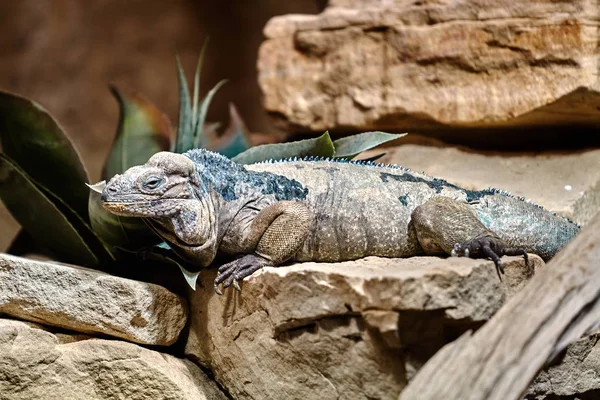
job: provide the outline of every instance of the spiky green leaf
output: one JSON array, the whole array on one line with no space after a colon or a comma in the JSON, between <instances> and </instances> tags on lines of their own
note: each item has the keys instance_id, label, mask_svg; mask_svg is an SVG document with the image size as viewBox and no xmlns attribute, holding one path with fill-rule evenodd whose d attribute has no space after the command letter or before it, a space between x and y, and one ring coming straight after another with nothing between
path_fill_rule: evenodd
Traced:
<instances>
[{"instance_id":1,"label":"spiky green leaf","mask_svg":"<svg viewBox=\"0 0 600 400\"><path fill-rule=\"evenodd\" d=\"M87 190L84 184L88 180L86 172L77 152L61 127L43 107L36 103L23 97L5 92L0 92L0 140L4 153L17 164L35 182L40 184L71 207L82 219L87 220Z\"/></svg>"},{"instance_id":2,"label":"spiky green leaf","mask_svg":"<svg viewBox=\"0 0 600 400\"><path fill-rule=\"evenodd\" d=\"M211 138L214 140L209 140L205 147L206 149L217 152L229 158L232 158L245 151L251 147L248 137L248 130L245 124L239 115L239 114L232 102L229 106L230 116L229 125L221 137L217 138ZM208 129L205 128L205 134Z\"/></svg>"},{"instance_id":3,"label":"spiky green leaf","mask_svg":"<svg viewBox=\"0 0 600 400\"><path fill-rule=\"evenodd\" d=\"M64 214L65 208L61 208L55 203L58 199L50 199L51 195L36 185L26 173L13 161L3 154L0 154L0 198L12 215L33 238L53 251L61 261L87 266L97 266L101 260L94 252L83 237Z\"/></svg>"},{"instance_id":4,"label":"spiky green leaf","mask_svg":"<svg viewBox=\"0 0 600 400\"><path fill-rule=\"evenodd\" d=\"M195 129L193 146L192 148L199 148L204 146L205 144L203 132L206 119L207 112L211 102L216 92L228 81L222 80L211 89L201 103L198 112ZM184 149L184 151L190 150L191 148Z\"/></svg>"},{"instance_id":5,"label":"spiky green leaf","mask_svg":"<svg viewBox=\"0 0 600 400\"><path fill-rule=\"evenodd\" d=\"M194 140L194 131L193 126L194 116L191 104L188 85L186 80L184 71L181 65L178 55L176 58L178 74L179 90L179 123L175 145L173 151L179 153L183 153L188 149L192 148Z\"/></svg>"},{"instance_id":6,"label":"spiky green leaf","mask_svg":"<svg viewBox=\"0 0 600 400\"><path fill-rule=\"evenodd\" d=\"M168 117L146 99L137 94L121 92L115 87L111 85L110 90L118 102L120 113L116 137L104 167L103 178L108 179L115 175L123 172L133 166L143 164L155 153L169 150L172 136L172 130Z\"/></svg>"},{"instance_id":7,"label":"spiky green leaf","mask_svg":"<svg viewBox=\"0 0 600 400\"><path fill-rule=\"evenodd\" d=\"M200 90L200 81L201 73L204 57L208 43L208 39L206 39L204 43L198 59L194 76L193 106L192 108L193 122L194 127L197 123L198 109Z\"/></svg>"},{"instance_id":8,"label":"spiky green leaf","mask_svg":"<svg viewBox=\"0 0 600 400\"><path fill-rule=\"evenodd\" d=\"M346 158L350 159L353 158L362 152L370 149L385 143L402 137L406 135L406 133L400 134L394 134L378 131L366 132L346 137L336 140L333 142L335 149L334 158Z\"/></svg>"},{"instance_id":9,"label":"spiky green leaf","mask_svg":"<svg viewBox=\"0 0 600 400\"><path fill-rule=\"evenodd\" d=\"M273 144L267 144L253 147L238 155L232 158L233 161L243 164L249 164L269 160L275 160L293 157L305 157L309 156L322 157L332 157L334 154L334 145L327 131L324 134L317 138L302 140L293 142Z\"/></svg>"}]
</instances>

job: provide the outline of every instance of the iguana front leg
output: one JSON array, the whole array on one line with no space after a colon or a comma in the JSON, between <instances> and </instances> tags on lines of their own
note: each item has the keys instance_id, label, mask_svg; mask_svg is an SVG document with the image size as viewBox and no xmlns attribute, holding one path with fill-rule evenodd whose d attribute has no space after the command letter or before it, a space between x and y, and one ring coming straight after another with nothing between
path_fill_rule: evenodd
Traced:
<instances>
[{"instance_id":1,"label":"iguana front leg","mask_svg":"<svg viewBox=\"0 0 600 400\"><path fill-rule=\"evenodd\" d=\"M438 196L433 198L414 210L411 217L416 231L418 240L426 254L430 255L443 253L451 255L464 255L468 257L487 257L494 261L499 275L504 272L500 259L503 255L523 255L527 264L528 259L526 249L509 247L499 238L497 234L485 227L467 204L447 197Z\"/></svg>"},{"instance_id":2,"label":"iguana front leg","mask_svg":"<svg viewBox=\"0 0 600 400\"><path fill-rule=\"evenodd\" d=\"M257 214L250 227L249 232L244 239L243 248L253 249L253 253L245 255L220 267L214 285L217 294L222 295L219 286L222 282L225 289L232 285L239 291L238 281L243 279L265 266L276 266L290 259L299 251L312 228L315 222L314 214L302 203L290 201L280 201L266 207Z\"/></svg>"}]
</instances>

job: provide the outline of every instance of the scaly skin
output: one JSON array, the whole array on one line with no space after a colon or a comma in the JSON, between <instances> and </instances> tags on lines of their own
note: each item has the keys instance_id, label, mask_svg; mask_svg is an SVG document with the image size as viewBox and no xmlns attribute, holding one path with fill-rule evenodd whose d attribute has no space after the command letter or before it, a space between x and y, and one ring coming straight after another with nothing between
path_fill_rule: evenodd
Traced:
<instances>
[{"instance_id":1,"label":"scaly skin","mask_svg":"<svg viewBox=\"0 0 600 400\"><path fill-rule=\"evenodd\" d=\"M217 254L240 255L237 259L220 267L214 288L220 293L219 285L239 287L237 282L264 266L276 266L288 260L332 262L357 259L367 256L406 257L424 254L463 254L478 257L490 257L501 271L500 256L533 253L549 259L578 233L578 226L538 206L494 189L470 191L429 176L399 167L323 160L288 160L241 166L217 154L202 150L193 150L183 155L165 152L156 154L143 166L134 167L110 180L102 194L105 208L118 215L144 217L161 237L165 239L178 254L191 263L203 267L210 266Z\"/></svg>"}]
</instances>

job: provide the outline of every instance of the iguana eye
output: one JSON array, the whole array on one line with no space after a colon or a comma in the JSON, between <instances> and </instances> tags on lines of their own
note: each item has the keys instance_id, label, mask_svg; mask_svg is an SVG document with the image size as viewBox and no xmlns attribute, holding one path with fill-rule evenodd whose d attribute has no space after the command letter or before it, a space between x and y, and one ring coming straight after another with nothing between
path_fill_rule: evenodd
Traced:
<instances>
[{"instance_id":1,"label":"iguana eye","mask_svg":"<svg viewBox=\"0 0 600 400\"><path fill-rule=\"evenodd\" d=\"M157 188L164 183L164 179L159 177L154 176L150 176L144 181L143 186L144 188L149 189L155 189Z\"/></svg>"}]
</instances>

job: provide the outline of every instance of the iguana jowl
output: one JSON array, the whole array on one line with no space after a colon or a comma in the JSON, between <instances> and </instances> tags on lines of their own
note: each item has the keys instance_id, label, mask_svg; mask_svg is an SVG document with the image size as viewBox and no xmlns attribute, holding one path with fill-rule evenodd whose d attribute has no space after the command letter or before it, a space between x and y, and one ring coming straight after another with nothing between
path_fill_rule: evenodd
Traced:
<instances>
[{"instance_id":1,"label":"iguana jowl","mask_svg":"<svg viewBox=\"0 0 600 400\"><path fill-rule=\"evenodd\" d=\"M239 287L238 282L264 266L277 266L289 260L331 262L357 259L366 256L401 257L458 253L478 257L490 257L501 271L500 256L533 253L549 259L579 232L579 226L536 205L495 189L476 191L463 189L445 181L399 167L367 163L326 160L283 160L243 166L215 153L199 149L180 154L165 152L157 153L144 165L134 167L111 179L102 192L103 206L116 215L143 217L176 253L192 264L202 267L210 265L218 253L239 256L233 261L221 266L215 282L215 290L220 293L219 285Z\"/></svg>"}]
</instances>

